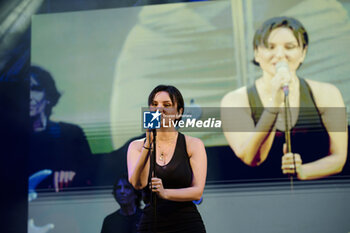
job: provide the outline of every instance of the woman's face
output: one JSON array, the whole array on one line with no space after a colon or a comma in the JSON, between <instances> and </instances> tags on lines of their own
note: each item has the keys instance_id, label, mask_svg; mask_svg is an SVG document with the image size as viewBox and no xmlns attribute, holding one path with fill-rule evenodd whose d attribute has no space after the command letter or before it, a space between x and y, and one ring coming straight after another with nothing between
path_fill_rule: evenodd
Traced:
<instances>
[{"instance_id":1,"label":"woman's face","mask_svg":"<svg viewBox=\"0 0 350 233\"><path fill-rule=\"evenodd\" d=\"M298 68L300 64L304 60L306 52L306 47L305 50L295 37L291 29L283 27L273 29L269 35L266 48L264 45L259 46L255 51L255 59L259 64L263 71L273 77L276 71L276 63L283 61L288 63L290 72L294 74Z\"/></svg>"},{"instance_id":2,"label":"woman's face","mask_svg":"<svg viewBox=\"0 0 350 233\"><path fill-rule=\"evenodd\" d=\"M48 102L46 99L44 90L42 88L41 89L39 84L32 76L30 79L30 117L34 117L43 113L45 113L45 108Z\"/></svg>"},{"instance_id":3,"label":"woman's face","mask_svg":"<svg viewBox=\"0 0 350 233\"><path fill-rule=\"evenodd\" d=\"M182 113L177 112L177 103L173 103L168 93L164 91L160 92L156 93L150 106L150 110L153 111L159 110L162 114L162 119L164 119L165 119L167 123L169 120L173 120L181 118L177 115ZM163 120L160 122L162 123Z\"/></svg>"}]
</instances>

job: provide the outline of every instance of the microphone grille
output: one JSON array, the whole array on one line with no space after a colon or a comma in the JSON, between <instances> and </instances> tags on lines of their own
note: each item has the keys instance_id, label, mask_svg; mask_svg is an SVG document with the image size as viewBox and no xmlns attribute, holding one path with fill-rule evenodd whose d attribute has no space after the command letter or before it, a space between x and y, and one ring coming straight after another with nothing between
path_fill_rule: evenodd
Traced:
<instances>
[{"instance_id":1,"label":"microphone grille","mask_svg":"<svg viewBox=\"0 0 350 233\"><path fill-rule=\"evenodd\" d=\"M289 71L289 67L287 62L283 61L282 61L280 62L279 62L275 65L276 71L280 70L284 70L282 69L287 70Z\"/></svg>"}]
</instances>

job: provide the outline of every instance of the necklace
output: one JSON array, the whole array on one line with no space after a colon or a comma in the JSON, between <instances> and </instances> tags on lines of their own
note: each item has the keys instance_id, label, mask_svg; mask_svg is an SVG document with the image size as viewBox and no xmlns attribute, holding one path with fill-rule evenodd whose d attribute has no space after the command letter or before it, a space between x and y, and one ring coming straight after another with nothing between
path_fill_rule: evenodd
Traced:
<instances>
[{"instance_id":1,"label":"necklace","mask_svg":"<svg viewBox=\"0 0 350 233\"><path fill-rule=\"evenodd\" d=\"M167 144L167 148L165 151L163 147L162 149L161 147L158 143L157 147L160 152L159 159L159 160L163 165L166 164L166 158L169 153L170 153L170 149L172 148L170 144L171 144L170 142L168 146Z\"/></svg>"},{"instance_id":2,"label":"necklace","mask_svg":"<svg viewBox=\"0 0 350 233\"><path fill-rule=\"evenodd\" d=\"M164 155L165 157L164 152L161 152L159 159L162 161L164 160Z\"/></svg>"},{"instance_id":3,"label":"necklace","mask_svg":"<svg viewBox=\"0 0 350 233\"><path fill-rule=\"evenodd\" d=\"M161 146L160 144L160 140L157 144L157 147L160 152L159 158L159 162L160 160L164 165L166 162L166 156L170 154L171 149L173 149L173 144L176 143L177 138L177 134L176 136L167 141L161 144L165 145L165 149L166 148L164 151L164 146Z\"/></svg>"},{"instance_id":4,"label":"necklace","mask_svg":"<svg viewBox=\"0 0 350 233\"><path fill-rule=\"evenodd\" d=\"M170 153L171 149L173 149L173 145L172 147L173 142L168 142L166 146L165 145L165 149L164 146L160 146L158 143L157 147L160 152L159 159L164 165L166 162L166 158Z\"/></svg>"}]
</instances>

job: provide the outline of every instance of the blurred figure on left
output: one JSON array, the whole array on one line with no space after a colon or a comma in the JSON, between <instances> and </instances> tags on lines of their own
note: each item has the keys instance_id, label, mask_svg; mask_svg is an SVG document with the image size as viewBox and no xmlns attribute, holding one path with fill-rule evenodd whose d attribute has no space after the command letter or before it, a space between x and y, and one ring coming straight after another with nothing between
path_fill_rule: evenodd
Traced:
<instances>
[{"instance_id":1,"label":"blurred figure on left","mask_svg":"<svg viewBox=\"0 0 350 233\"><path fill-rule=\"evenodd\" d=\"M67 187L73 187L91 185L90 179L88 176L89 172L86 166L91 154L90 148L83 131L79 126L63 122L55 122L50 120L53 108L58 102L61 96L60 92L57 90L54 79L49 72L37 66L31 66L30 71L30 107L29 105L31 128L29 163L29 176L40 170L49 169L53 171L50 179L46 179L38 185L39 189L53 189L57 192Z\"/></svg>"}]
</instances>

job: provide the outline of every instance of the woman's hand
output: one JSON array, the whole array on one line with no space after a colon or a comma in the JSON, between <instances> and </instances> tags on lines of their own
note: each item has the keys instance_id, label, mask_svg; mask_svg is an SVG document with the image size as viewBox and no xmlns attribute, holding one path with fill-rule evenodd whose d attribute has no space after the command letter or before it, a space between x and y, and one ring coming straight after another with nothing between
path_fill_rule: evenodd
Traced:
<instances>
[{"instance_id":1,"label":"woman's hand","mask_svg":"<svg viewBox=\"0 0 350 233\"><path fill-rule=\"evenodd\" d=\"M282 156L282 167L283 174L286 174L297 175L297 176L300 180L302 176L301 174L301 170L302 162L301 158L299 154L287 153Z\"/></svg>"},{"instance_id":2,"label":"woman's hand","mask_svg":"<svg viewBox=\"0 0 350 233\"><path fill-rule=\"evenodd\" d=\"M150 188L152 191L153 192L157 193L159 197L163 199L167 199L166 196L166 191L163 186L162 181L161 179L154 177L153 179L152 177L150 184Z\"/></svg>"},{"instance_id":3,"label":"woman's hand","mask_svg":"<svg viewBox=\"0 0 350 233\"><path fill-rule=\"evenodd\" d=\"M146 132L146 138L144 144L144 148L150 148L152 147L153 139L153 133L151 129L148 129Z\"/></svg>"},{"instance_id":4,"label":"woman's hand","mask_svg":"<svg viewBox=\"0 0 350 233\"><path fill-rule=\"evenodd\" d=\"M284 154L282 157L282 164L281 169L282 167L283 174L297 175L298 179L303 179L302 170L302 162L300 154L294 153L287 153L286 150L286 144L284 144L284 149L283 147Z\"/></svg>"}]
</instances>

